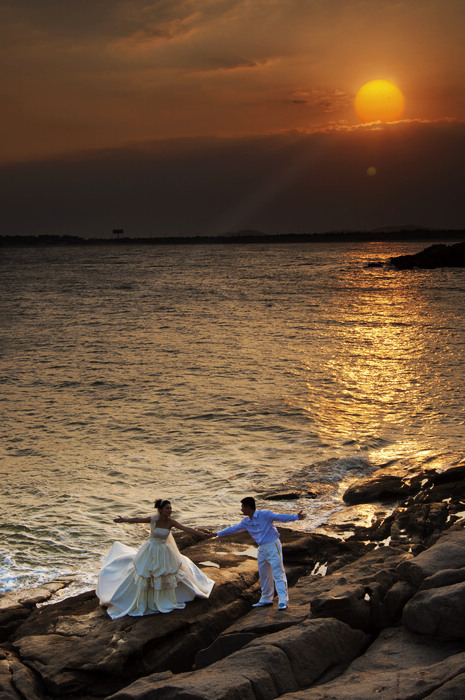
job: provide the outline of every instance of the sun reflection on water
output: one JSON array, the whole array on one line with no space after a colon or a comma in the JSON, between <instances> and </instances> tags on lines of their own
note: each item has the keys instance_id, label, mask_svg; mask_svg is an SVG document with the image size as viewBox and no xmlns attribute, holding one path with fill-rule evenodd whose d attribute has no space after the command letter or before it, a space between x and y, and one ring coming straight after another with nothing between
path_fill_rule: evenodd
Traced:
<instances>
[{"instance_id":1,"label":"sun reflection on water","mask_svg":"<svg viewBox=\"0 0 465 700\"><path fill-rule=\"evenodd\" d=\"M447 370L436 367L434 350L440 340L438 323L424 295L420 277L392 274L386 277L385 295L373 292L367 279L367 288L352 293L348 288L335 301L343 306L345 322L331 327L330 334L319 344L318 353L307 352L299 368L305 381L305 394L299 398L295 396L291 401L305 411L323 443L344 445L366 450L376 447L384 460L399 455L399 443L391 450L392 435L395 431L397 441L401 431L410 451L424 449L424 426L428 416L439 418L441 411L438 401L443 394ZM448 327L442 327L442 336L448 332Z\"/></svg>"}]
</instances>

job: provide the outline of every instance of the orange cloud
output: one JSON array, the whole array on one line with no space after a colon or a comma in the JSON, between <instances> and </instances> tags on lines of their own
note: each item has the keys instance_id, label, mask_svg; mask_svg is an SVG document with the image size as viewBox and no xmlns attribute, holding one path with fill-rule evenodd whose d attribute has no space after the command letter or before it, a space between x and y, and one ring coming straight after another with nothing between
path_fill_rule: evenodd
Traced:
<instances>
[{"instance_id":1,"label":"orange cloud","mask_svg":"<svg viewBox=\"0 0 465 700\"><path fill-rule=\"evenodd\" d=\"M16 105L21 118L5 115L3 129L9 134L5 158L22 159L67 152L76 148L118 146L133 140L214 134L238 135L318 128L333 122L353 124L357 121L351 100L362 83L380 76L398 82L406 98L408 119L438 119L446 116L465 117L465 46L463 40L463 5L461 0L430 0L426 10L424 0L404 2L353 0L314 1L286 0L272 3L267 0L176 0L132 0L67 3L57 0L41 3L36 0L3 0L0 9L0 64L5 66L0 86L4 100Z\"/></svg>"}]
</instances>

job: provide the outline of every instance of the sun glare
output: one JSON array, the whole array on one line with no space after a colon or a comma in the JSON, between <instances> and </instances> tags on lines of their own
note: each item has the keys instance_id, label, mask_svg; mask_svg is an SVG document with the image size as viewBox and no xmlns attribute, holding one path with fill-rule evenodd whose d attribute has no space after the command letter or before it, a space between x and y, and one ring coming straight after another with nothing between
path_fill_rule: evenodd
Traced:
<instances>
[{"instance_id":1,"label":"sun glare","mask_svg":"<svg viewBox=\"0 0 465 700\"><path fill-rule=\"evenodd\" d=\"M405 107L405 99L403 94L399 88L392 82L385 80L373 80L363 85L358 91L355 97L354 107L357 115L361 122L366 123L379 121L382 122L390 122L400 120L403 114Z\"/></svg>"}]
</instances>

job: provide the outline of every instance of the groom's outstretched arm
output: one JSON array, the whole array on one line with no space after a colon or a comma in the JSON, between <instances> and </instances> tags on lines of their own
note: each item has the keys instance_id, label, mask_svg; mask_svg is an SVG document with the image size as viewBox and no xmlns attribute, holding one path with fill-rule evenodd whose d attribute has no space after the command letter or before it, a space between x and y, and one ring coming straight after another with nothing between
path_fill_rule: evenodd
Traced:
<instances>
[{"instance_id":1,"label":"groom's outstretched arm","mask_svg":"<svg viewBox=\"0 0 465 700\"><path fill-rule=\"evenodd\" d=\"M273 522L274 521L283 522L287 522L306 519L307 515L302 510L295 514L280 514L271 512Z\"/></svg>"},{"instance_id":2,"label":"groom's outstretched arm","mask_svg":"<svg viewBox=\"0 0 465 700\"><path fill-rule=\"evenodd\" d=\"M219 537L244 531L248 530L247 529L244 524L244 520L238 523L223 529L214 533L213 532L213 536L217 536Z\"/></svg>"}]
</instances>

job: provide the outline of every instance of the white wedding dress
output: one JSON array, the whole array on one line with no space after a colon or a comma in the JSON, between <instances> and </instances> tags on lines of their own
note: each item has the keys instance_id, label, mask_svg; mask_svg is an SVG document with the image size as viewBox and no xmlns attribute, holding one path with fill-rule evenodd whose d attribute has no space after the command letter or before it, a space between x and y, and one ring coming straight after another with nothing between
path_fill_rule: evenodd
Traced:
<instances>
[{"instance_id":1,"label":"white wedding dress","mask_svg":"<svg viewBox=\"0 0 465 700\"><path fill-rule=\"evenodd\" d=\"M96 593L101 605L107 606L107 612L113 620L127 615L140 616L157 613L168 613L175 609L181 609L196 596L204 598L208 598L215 583L189 559L180 553L170 530L157 527L157 516L152 516L150 524L151 530L149 539L137 550L118 542L114 543L105 559L98 578Z\"/></svg>"}]
</instances>

